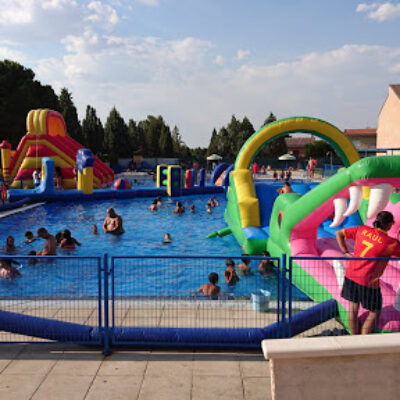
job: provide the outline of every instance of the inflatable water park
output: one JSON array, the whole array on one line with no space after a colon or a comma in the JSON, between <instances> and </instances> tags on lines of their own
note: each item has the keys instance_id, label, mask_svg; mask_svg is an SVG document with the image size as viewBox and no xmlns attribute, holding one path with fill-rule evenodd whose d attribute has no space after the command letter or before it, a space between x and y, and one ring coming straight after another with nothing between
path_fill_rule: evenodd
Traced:
<instances>
[{"instance_id":1,"label":"inflatable water park","mask_svg":"<svg viewBox=\"0 0 400 400\"><path fill-rule=\"evenodd\" d=\"M293 334L301 332L337 315L343 325L348 329L348 317L349 303L340 296L346 262L335 240L335 232L339 229L365 224L370 225L380 211L387 210L398 216L400 196L394 189L400 187L400 156L378 156L361 159L352 143L338 128L320 119L305 117L286 118L268 124L252 135L241 148L234 164L219 164L212 173L211 183L207 185L205 170L188 169L184 172L179 165L158 165L156 172L156 188L135 188L125 179L115 179L113 171L90 151L69 137L63 118L55 110L31 110L27 117L27 132L14 152L6 141L1 142L2 169L4 180L11 180L7 194L9 206L40 202L96 200L164 196L173 197L196 194L226 193L227 203L224 216L227 227L210 233L209 238L216 238L232 234L246 255L262 255L266 250L274 257L299 257L291 263L291 282L317 304L295 315L292 322ZM260 150L270 141L292 133L306 133L315 135L329 142L343 161L344 167L325 182L294 182L292 186L294 193L279 194L282 183L255 181L250 167ZM400 312L393 307L400 282L400 270L397 261L390 261L381 279L383 306L378 328L382 332L400 331ZM204 330L124 327L119 334L131 340L146 333L160 341L162 337L193 343L220 342L226 333L224 329ZM281 325L273 324L263 329L237 330L225 339L231 344L239 337L242 342L257 343L265 337L276 337ZM42 180L36 188L31 177L37 167L41 169ZM55 171L62 174L63 190L56 190ZM45 319L29 317L28 326L45 323ZM395 237L400 228L400 219L390 230L389 235ZM13 330L29 335L29 327L21 328L15 323ZM83 335L88 335L88 326L73 326ZM367 310L360 308L360 320L366 319ZM17 316L7 314L4 318L14 320ZM67 328L60 325L60 332Z\"/></svg>"}]
</instances>

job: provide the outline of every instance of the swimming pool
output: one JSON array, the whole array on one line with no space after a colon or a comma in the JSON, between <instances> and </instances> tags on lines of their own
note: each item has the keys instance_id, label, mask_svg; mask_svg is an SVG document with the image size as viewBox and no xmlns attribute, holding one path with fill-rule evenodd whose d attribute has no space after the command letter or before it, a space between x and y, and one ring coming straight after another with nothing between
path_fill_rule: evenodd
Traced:
<instances>
[{"instance_id":1,"label":"swimming pool","mask_svg":"<svg viewBox=\"0 0 400 400\"><path fill-rule=\"evenodd\" d=\"M220 205L214 209L212 214L206 213L205 206L209 196L187 196L173 199L165 197L163 205L158 212L152 212L148 209L152 199L133 199L95 202L69 203L51 203L4 219L0 227L0 237L3 243L7 235L14 235L17 246L17 254L27 255L30 250L41 250L43 243L42 239L29 244L24 243L24 232L28 230L35 232L43 225L52 234L69 228L73 236L83 245L73 251L58 250L58 255L93 256L101 256L105 253L117 256L154 256L158 255L179 256L241 256L241 250L233 235L212 239L205 239L208 233L226 227L223 217L226 203L225 195L219 194L215 196ZM208 273L214 271L220 275L219 283L222 291L237 296L247 296L255 289L267 289L275 296L277 283L275 277L265 278L258 273L244 277L233 287L229 287L223 282L224 260L203 260L200 265L188 260L178 260L168 262L147 264L132 260L116 261L116 267L124 268L115 274L117 292L133 296L184 296L207 282ZM97 289L97 269L86 266L84 272L80 272L80 267L77 263L60 261L42 262L30 267L25 261L21 277L12 281L1 280L0 285L1 295L10 295L22 294L32 296L43 296L43 285L59 284L60 280L64 280L64 284L60 286L60 296L74 296L74 288L79 284L80 292L88 295L95 294ZM102 224L108 207L112 207L123 217L125 232L121 237L102 233ZM186 213L182 215L173 215L174 203L179 200L186 208L193 204L198 211L194 214ZM162 243L163 236L167 232L171 234L173 241L167 245ZM90 229L93 224L97 225L99 232L96 236ZM255 272L258 264L253 261L251 266ZM301 292L296 292L295 297L302 297Z\"/></svg>"}]
</instances>

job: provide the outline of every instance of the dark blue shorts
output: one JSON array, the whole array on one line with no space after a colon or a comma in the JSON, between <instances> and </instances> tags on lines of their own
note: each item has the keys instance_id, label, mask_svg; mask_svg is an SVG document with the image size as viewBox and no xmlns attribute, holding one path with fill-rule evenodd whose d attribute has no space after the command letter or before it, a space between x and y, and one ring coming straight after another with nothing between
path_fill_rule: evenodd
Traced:
<instances>
[{"instance_id":1,"label":"dark blue shorts","mask_svg":"<svg viewBox=\"0 0 400 400\"><path fill-rule=\"evenodd\" d=\"M371 288L363 286L345 277L344 284L342 289L341 296L347 300L355 303L360 304L366 309L373 312L381 310L382 306L382 296L380 288Z\"/></svg>"}]
</instances>

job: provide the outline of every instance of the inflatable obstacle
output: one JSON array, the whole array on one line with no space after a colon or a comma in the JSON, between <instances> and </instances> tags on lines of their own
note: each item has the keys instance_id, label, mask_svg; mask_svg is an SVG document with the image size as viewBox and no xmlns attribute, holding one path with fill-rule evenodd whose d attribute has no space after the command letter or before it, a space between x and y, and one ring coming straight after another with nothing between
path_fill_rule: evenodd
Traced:
<instances>
[{"instance_id":1,"label":"inflatable obstacle","mask_svg":"<svg viewBox=\"0 0 400 400\"><path fill-rule=\"evenodd\" d=\"M33 184L32 175L36 168L40 168L42 164L41 160L45 157L51 158L54 162L56 166L60 168L64 188L69 189L76 188L75 172L76 164L76 157L78 150L83 149L83 146L70 137L67 132L65 123L60 113L51 110L39 109L28 112L26 124L27 128L27 133L21 140L12 158L11 157L11 146L5 142L0 145L2 156L2 165L3 175L12 179L11 188L32 188ZM112 184L114 177L113 171L98 158L94 156L93 171L93 184L94 188L108 187Z\"/></svg>"},{"instance_id":2,"label":"inflatable obstacle","mask_svg":"<svg viewBox=\"0 0 400 400\"><path fill-rule=\"evenodd\" d=\"M230 186L227 192L228 201L225 212L225 220L237 240L247 254L257 255L266 250L273 256L279 256L283 253L295 257L312 257L316 259L295 260L291 263L293 284L315 301L322 302L334 298L337 302L342 323L347 327L349 303L341 297L340 269L346 267L346 261L340 262L336 259L344 256L336 244L335 233L338 229L364 224L371 225L378 212L385 210L390 211L395 216L400 214L400 194L392 193L394 188L400 187L400 156L371 157L360 160L357 151L349 140L339 129L324 121L315 118L301 117L293 117L274 122L263 127L249 138L242 147L237 157L234 169L230 174ZM330 143L341 158L346 167L326 181L316 186L312 184L300 183L292 186L295 193L278 194L274 185L254 183L250 167L261 148L269 142L279 137L296 132L309 133L322 138ZM393 307L400 281L400 267L396 261L390 261L381 279L381 287L383 298L383 307L377 330L384 332L400 331L400 312ZM395 217L395 223L388 235L396 238L400 227L400 220ZM359 316L361 321L365 319L367 311L360 306ZM317 257L328 257L332 260L322 260Z\"/></svg>"}]
</instances>

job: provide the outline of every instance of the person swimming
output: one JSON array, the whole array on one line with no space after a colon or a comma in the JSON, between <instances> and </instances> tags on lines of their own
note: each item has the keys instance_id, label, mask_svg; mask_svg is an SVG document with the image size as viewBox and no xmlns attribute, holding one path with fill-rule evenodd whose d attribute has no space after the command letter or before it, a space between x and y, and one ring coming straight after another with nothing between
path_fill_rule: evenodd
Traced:
<instances>
[{"instance_id":1,"label":"person swimming","mask_svg":"<svg viewBox=\"0 0 400 400\"><path fill-rule=\"evenodd\" d=\"M207 203L206 206L206 212L210 214L212 213L212 207L210 203Z\"/></svg>"},{"instance_id":2,"label":"person swimming","mask_svg":"<svg viewBox=\"0 0 400 400\"><path fill-rule=\"evenodd\" d=\"M91 227L92 233L94 234L98 234L98 229L96 225L94 223Z\"/></svg>"},{"instance_id":3,"label":"person swimming","mask_svg":"<svg viewBox=\"0 0 400 400\"><path fill-rule=\"evenodd\" d=\"M21 274L18 269L12 266L12 264L15 264L21 267L22 267L22 264L14 260L10 259L0 259L0 278L7 279L11 279L21 275Z\"/></svg>"},{"instance_id":4,"label":"person swimming","mask_svg":"<svg viewBox=\"0 0 400 400\"><path fill-rule=\"evenodd\" d=\"M26 231L24 235L26 239L25 238L25 243L31 243L37 240L38 240L38 238L34 236L32 232L30 231Z\"/></svg>"},{"instance_id":5,"label":"person swimming","mask_svg":"<svg viewBox=\"0 0 400 400\"><path fill-rule=\"evenodd\" d=\"M196 206L192 205L190 207L190 213L196 213L195 207Z\"/></svg>"},{"instance_id":6,"label":"person swimming","mask_svg":"<svg viewBox=\"0 0 400 400\"><path fill-rule=\"evenodd\" d=\"M6 240L6 244L3 246L2 251L6 253L11 253L15 252L16 249L14 237L12 236L8 236Z\"/></svg>"},{"instance_id":7,"label":"person swimming","mask_svg":"<svg viewBox=\"0 0 400 400\"><path fill-rule=\"evenodd\" d=\"M203 295L212 297L217 296L220 292L220 288L217 284L219 279L218 273L212 272L208 275L209 283L204 284L195 292L199 293L203 293Z\"/></svg>"},{"instance_id":8,"label":"person swimming","mask_svg":"<svg viewBox=\"0 0 400 400\"><path fill-rule=\"evenodd\" d=\"M63 232L63 238L58 246L65 249L71 249L69 250L75 249L75 245L80 246L81 246L81 242L80 244L76 239L71 236L71 232L67 229L66 228Z\"/></svg>"},{"instance_id":9,"label":"person swimming","mask_svg":"<svg viewBox=\"0 0 400 400\"><path fill-rule=\"evenodd\" d=\"M165 233L163 240L163 244L167 244L172 243L172 239L170 234L169 233Z\"/></svg>"},{"instance_id":10,"label":"person swimming","mask_svg":"<svg viewBox=\"0 0 400 400\"><path fill-rule=\"evenodd\" d=\"M158 207L161 207L162 205L162 198L163 197L159 196L156 198L156 203Z\"/></svg>"},{"instance_id":11,"label":"person swimming","mask_svg":"<svg viewBox=\"0 0 400 400\"><path fill-rule=\"evenodd\" d=\"M158 203L156 198L154 201L153 199L153 201L149 208L151 212L152 211L158 211Z\"/></svg>"},{"instance_id":12,"label":"person swimming","mask_svg":"<svg viewBox=\"0 0 400 400\"><path fill-rule=\"evenodd\" d=\"M176 214L183 214L185 211L184 207L183 207L181 202L179 201L176 202L176 207L173 212Z\"/></svg>"}]
</instances>

